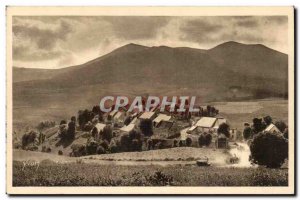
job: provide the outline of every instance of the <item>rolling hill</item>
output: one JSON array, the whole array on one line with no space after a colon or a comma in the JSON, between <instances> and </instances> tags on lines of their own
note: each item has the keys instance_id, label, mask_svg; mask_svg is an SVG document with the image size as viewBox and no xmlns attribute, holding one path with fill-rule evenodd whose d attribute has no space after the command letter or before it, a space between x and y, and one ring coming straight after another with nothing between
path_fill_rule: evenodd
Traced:
<instances>
[{"instance_id":1,"label":"rolling hill","mask_svg":"<svg viewBox=\"0 0 300 200\"><path fill-rule=\"evenodd\" d=\"M254 99L276 97L288 97L288 56L284 54L261 45L248 45L235 42L226 42L208 50L196 49L184 47L172 48L166 46L148 47L135 44L129 44L119 48L108 54L88 62L84 64L56 70L20 69L14 68L13 73L14 81L13 88L14 120L22 120L18 117L25 116L27 112L31 112L33 116L49 118L59 117L76 112L80 109L87 108L99 103L101 97L105 95L123 95L132 96L145 94L158 95L192 95L197 96L199 102L248 99Z\"/></svg>"}]
</instances>

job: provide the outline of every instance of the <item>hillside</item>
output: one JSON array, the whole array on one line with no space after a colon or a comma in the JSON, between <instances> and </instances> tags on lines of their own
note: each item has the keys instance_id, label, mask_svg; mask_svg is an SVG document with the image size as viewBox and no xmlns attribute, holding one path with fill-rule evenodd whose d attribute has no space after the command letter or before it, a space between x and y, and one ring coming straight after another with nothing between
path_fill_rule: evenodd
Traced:
<instances>
[{"instance_id":1,"label":"hillside","mask_svg":"<svg viewBox=\"0 0 300 200\"><path fill-rule=\"evenodd\" d=\"M13 97L15 120L21 120L20 117L29 112L36 116L42 116L46 118L60 117L62 113L73 113L80 109L89 107L99 103L101 97L105 95L122 95L133 96L147 93L154 95L195 95L200 102L230 100L253 99L287 96L287 82L288 56L284 54L268 48L262 45L247 45L234 42L227 42L208 50L204 50L188 48L172 48L164 46L154 47L149 47L133 44L123 46L108 54L81 65L55 70L50 70L47 75L29 76L20 75L20 70L14 70L13 76L20 81L13 83ZM27 74L36 74L29 70ZM24 74L27 69L22 69Z\"/></svg>"}]
</instances>

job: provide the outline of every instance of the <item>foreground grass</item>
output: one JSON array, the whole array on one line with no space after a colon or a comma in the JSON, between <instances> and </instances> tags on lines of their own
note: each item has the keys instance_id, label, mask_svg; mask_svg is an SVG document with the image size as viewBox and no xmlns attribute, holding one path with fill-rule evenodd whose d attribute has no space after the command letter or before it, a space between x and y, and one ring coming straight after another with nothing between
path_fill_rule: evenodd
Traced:
<instances>
[{"instance_id":1,"label":"foreground grass","mask_svg":"<svg viewBox=\"0 0 300 200\"><path fill-rule=\"evenodd\" d=\"M24 168L22 163L15 161L13 165L13 185L16 186L164 186L168 185L179 186L287 186L288 182L288 173L287 169L246 168L223 168L209 167L187 166L170 166L166 167L150 165L148 166L129 166L107 165L89 164L83 163L61 164L50 162L42 162L38 168L35 166L28 166Z\"/></svg>"}]
</instances>

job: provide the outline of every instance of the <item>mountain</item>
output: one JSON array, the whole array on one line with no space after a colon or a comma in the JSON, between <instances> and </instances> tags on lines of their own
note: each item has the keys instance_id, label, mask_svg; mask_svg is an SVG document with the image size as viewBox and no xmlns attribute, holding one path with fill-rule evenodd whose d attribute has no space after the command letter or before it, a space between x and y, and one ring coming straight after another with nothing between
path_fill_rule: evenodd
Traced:
<instances>
[{"instance_id":1,"label":"mountain","mask_svg":"<svg viewBox=\"0 0 300 200\"><path fill-rule=\"evenodd\" d=\"M88 108L99 103L101 97L105 95L123 95L132 96L144 94L159 95L191 95L196 96L200 102L277 97L287 97L288 89L288 56L284 54L261 45L247 45L235 42L226 42L208 50L196 49L184 47L172 48L165 46L149 47L133 44L129 44L119 48L108 54L83 64L62 69L52 70L44 74L38 70L34 72L29 69L27 74L42 73L39 77L33 76L21 79L20 70L13 70L14 82L13 93L14 107L30 107L34 109L53 109L63 110L70 109L73 113L82 108ZM22 69L24 74L27 69Z\"/></svg>"}]
</instances>

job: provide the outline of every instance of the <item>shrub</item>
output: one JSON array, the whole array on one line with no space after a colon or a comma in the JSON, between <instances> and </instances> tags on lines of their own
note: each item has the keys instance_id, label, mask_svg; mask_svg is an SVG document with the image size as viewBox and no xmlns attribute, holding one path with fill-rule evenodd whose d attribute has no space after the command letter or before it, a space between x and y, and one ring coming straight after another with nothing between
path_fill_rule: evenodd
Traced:
<instances>
[{"instance_id":1,"label":"shrub","mask_svg":"<svg viewBox=\"0 0 300 200\"><path fill-rule=\"evenodd\" d=\"M253 129L253 133L256 134L262 131L266 128L266 124L264 124L262 119L260 118L254 118L253 121L253 126L252 124Z\"/></svg>"},{"instance_id":2,"label":"shrub","mask_svg":"<svg viewBox=\"0 0 300 200\"><path fill-rule=\"evenodd\" d=\"M204 135L205 134L201 134L198 139L198 143L200 147L203 147L206 143L206 139Z\"/></svg>"},{"instance_id":3,"label":"shrub","mask_svg":"<svg viewBox=\"0 0 300 200\"><path fill-rule=\"evenodd\" d=\"M263 165L269 168L278 168L283 164L285 160L288 156L288 142L281 134L277 133L263 132L265 133L260 133L255 136L250 146L251 154L251 161L256 164L261 165Z\"/></svg>"},{"instance_id":4,"label":"shrub","mask_svg":"<svg viewBox=\"0 0 300 200\"><path fill-rule=\"evenodd\" d=\"M110 142L113 136L113 131L111 126L110 125L106 125L108 126L105 126L102 132L102 136L101 134L102 140L106 140L106 141Z\"/></svg>"},{"instance_id":5,"label":"shrub","mask_svg":"<svg viewBox=\"0 0 300 200\"><path fill-rule=\"evenodd\" d=\"M121 136L120 141L120 147L121 151L125 151L123 152L129 151L129 149L131 142L129 136L129 134L125 134Z\"/></svg>"},{"instance_id":6,"label":"shrub","mask_svg":"<svg viewBox=\"0 0 300 200\"><path fill-rule=\"evenodd\" d=\"M205 137L205 145L208 146L211 144L212 140L212 135L210 134L206 134Z\"/></svg>"},{"instance_id":7,"label":"shrub","mask_svg":"<svg viewBox=\"0 0 300 200\"><path fill-rule=\"evenodd\" d=\"M149 181L152 186L163 186L172 185L173 183L173 177L169 175L167 175L160 171L157 171L153 174L155 175L151 175L147 177L146 176L147 181Z\"/></svg>"},{"instance_id":8,"label":"shrub","mask_svg":"<svg viewBox=\"0 0 300 200\"><path fill-rule=\"evenodd\" d=\"M86 125L87 122L91 121L94 117L95 114L91 111L86 109L82 111L81 109L78 113L78 122L81 129L82 130L83 130L85 125Z\"/></svg>"},{"instance_id":9,"label":"shrub","mask_svg":"<svg viewBox=\"0 0 300 200\"><path fill-rule=\"evenodd\" d=\"M108 150L109 146L109 142L107 140L103 140L100 142L100 146L101 146L106 150Z\"/></svg>"},{"instance_id":10,"label":"shrub","mask_svg":"<svg viewBox=\"0 0 300 200\"><path fill-rule=\"evenodd\" d=\"M149 150L154 149L153 139L152 141L152 139L148 139L147 142L147 149Z\"/></svg>"},{"instance_id":11,"label":"shrub","mask_svg":"<svg viewBox=\"0 0 300 200\"><path fill-rule=\"evenodd\" d=\"M42 121L44 122L40 122L37 126L37 128L36 126L37 130L41 131L40 132L48 128L54 127L56 124L54 121Z\"/></svg>"},{"instance_id":12,"label":"shrub","mask_svg":"<svg viewBox=\"0 0 300 200\"><path fill-rule=\"evenodd\" d=\"M144 133L144 135L149 137L153 135L153 129L152 120L150 119L142 119L140 122L139 127L142 133L143 135Z\"/></svg>"},{"instance_id":13,"label":"shrub","mask_svg":"<svg viewBox=\"0 0 300 200\"><path fill-rule=\"evenodd\" d=\"M37 138L38 133L34 131L29 131L29 132L24 134L22 137L22 148L25 149L27 145L28 146L30 144L36 143L35 142Z\"/></svg>"},{"instance_id":14,"label":"shrub","mask_svg":"<svg viewBox=\"0 0 300 200\"><path fill-rule=\"evenodd\" d=\"M218 134L224 134L228 139L230 136L230 128L228 124L224 123L220 124L220 125L217 131Z\"/></svg>"},{"instance_id":15,"label":"shrub","mask_svg":"<svg viewBox=\"0 0 300 200\"><path fill-rule=\"evenodd\" d=\"M243 138L246 140L250 139L252 135L252 129L249 127L245 127L244 131L243 132Z\"/></svg>"},{"instance_id":16,"label":"shrub","mask_svg":"<svg viewBox=\"0 0 300 200\"><path fill-rule=\"evenodd\" d=\"M78 157L81 156L85 156L87 154L86 151L86 146L82 144L74 144L71 146L72 152L70 156Z\"/></svg>"},{"instance_id":17,"label":"shrub","mask_svg":"<svg viewBox=\"0 0 300 200\"><path fill-rule=\"evenodd\" d=\"M105 154L106 153L105 149L101 146L98 146L96 152L98 154Z\"/></svg>"},{"instance_id":18,"label":"shrub","mask_svg":"<svg viewBox=\"0 0 300 200\"><path fill-rule=\"evenodd\" d=\"M284 136L287 140L288 138L288 128L286 128L283 133Z\"/></svg>"},{"instance_id":19,"label":"shrub","mask_svg":"<svg viewBox=\"0 0 300 200\"><path fill-rule=\"evenodd\" d=\"M109 146L109 151L112 153L117 153L118 151L118 146L115 144L113 144Z\"/></svg>"},{"instance_id":20,"label":"shrub","mask_svg":"<svg viewBox=\"0 0 300 200\"><path fill-rule=\"evenodd\" d=\"M263 119L263 120L267 126L271 124L272 122L272 118L269 116L265 116Z\"/></svg>"},{"instance_id":21,"label":"shrub","mask_svg":"<svg viewBox=\"0 0 300 200\"><path fill-rule=\"evenodd\" d=\"M186 140L186 146L190 147L192 144L192 139L188 137Z\"/></svg>"},{"instance_id":22,"label":"shrub","mask_svg":"<svg viewBox=\"0 0 300 200\"><path fill-rule=\"evenodd\" d=\"M92 140L93 141L89 141L86 146L86 151L88 155L91 155L96 154L98 145L96 141Z\"/></svg>"},{"instance_id":23,"label":"shrub","mask_svg":"<svg viewBox=\"0 0 300 200\"><path fill-rule=\"evenodd\" d=\"M277 121L276 123L275 121L275 126L283 133L287 127L287 125L282 121Z\"/></svg>"}]
</instances>

